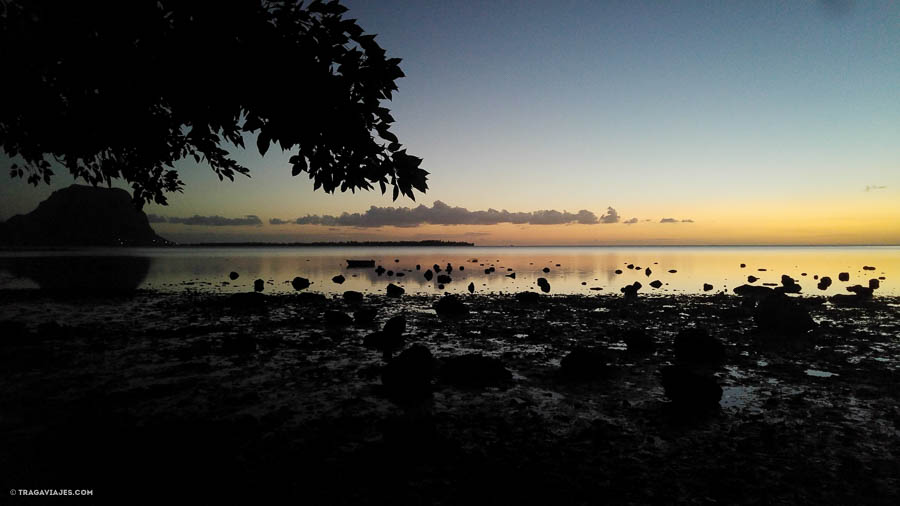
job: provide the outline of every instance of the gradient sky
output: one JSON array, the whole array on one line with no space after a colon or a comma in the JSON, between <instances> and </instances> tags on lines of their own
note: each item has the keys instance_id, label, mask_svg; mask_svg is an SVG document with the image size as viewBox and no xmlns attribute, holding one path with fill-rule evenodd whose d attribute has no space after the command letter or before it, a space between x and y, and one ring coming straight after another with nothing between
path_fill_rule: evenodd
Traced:
<instances>
[{"instance_id":1,"label":"gradient sky","mask_svg":"<svg viewBox=\"0 0 900 506\"><path fill-rule=\"evenodd\" d=\"M315 191L304 177L291 178L286 154L272 148L265 158L252 151L237 151L236 158L252 168L253 178L221 184L210 169L186 162L180 165L186 192L171 197L169 207L147 206L146 212L166 216L260 216L262 226L197 226L163 223L154 226L164 236L178 241L257 240L295 241L441 238L495 244L900 244L900 1L756 1L752 2L578 1L517 2L344 0L349 12L392 56L403 58L399 92L388 106L397 121L394 131L410 152L423 158L431 189L415 203L373 193L330 195ZM613 206L624 221L635 216L640 222L587 225L470 225L364 228L318 225L268 225L269 218L292 220L304 216L364 212L371 206L430 206L436 200L471 210L502 209L520 213L541 210L593 211L598 217ZM0 219L30 210L52 190L72 182L62 176L50 187L32 188L20 180L7 181L0 189ZM282 71L274 69L260 79L280 79ZM664 217L695 221L659 224Z\"/></svg>"}]
</instances>

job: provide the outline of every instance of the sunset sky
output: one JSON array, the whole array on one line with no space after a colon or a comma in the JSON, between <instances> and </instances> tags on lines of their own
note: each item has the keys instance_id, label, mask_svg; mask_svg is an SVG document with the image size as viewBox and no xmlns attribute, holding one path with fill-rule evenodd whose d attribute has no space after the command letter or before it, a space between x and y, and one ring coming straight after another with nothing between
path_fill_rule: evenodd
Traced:
<instances>
[{"instance_id":1,"label":"sunset sky","mask_svg":"<svg viewBox=\"0 0 900 506\"><path fill-rule=\"evenodd\" d=\"M403 58L399 93L388 105L397 122L393 130L410 152L423 158L431 189L416 202L374 192L330 195L313 191L306 177L290 177L289 153L236 150L235 157L252 169L252 178L221 184L210 169L188 161L179 165L186 192L170 196L170 206L146 206L147 214L202 224L153 223L158 233L177 242L432 239L466 240L485 245L592 244L900 244L900 1L713 1L709 2L607 1L512 2L344 0L349 12L392 56ZM73 182L63 175L50 186L31 187L20 180L7 180L0 188L0 219L28 211L53 190ZM592 213L598 223L546 214L518 215L517 223L497 222L500 213L465 213L479 211ZM414 207L428 206L408 213L366 211L373 207ZM280 79L285 71L275 68L259 79ZM182 220L195 215L227 219ZM361 216L338 219L345 212ZM271 218L290 223L271 225Z\"/></svg>"}]
</instances>

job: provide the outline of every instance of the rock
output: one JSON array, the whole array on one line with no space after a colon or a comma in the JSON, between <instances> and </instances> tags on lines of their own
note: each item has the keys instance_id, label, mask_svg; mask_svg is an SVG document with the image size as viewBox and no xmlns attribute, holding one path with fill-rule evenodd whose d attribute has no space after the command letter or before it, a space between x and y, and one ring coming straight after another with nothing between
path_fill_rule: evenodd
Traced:
<instances>
[{"instance_id":1,"label":"rock","mask_svg":"<svg viewBox=\"0 0 900 506\"><path fill-rule=\"evenodd\" d=\"M582 282L581 283L582 286L586 286L587 284L588 283L584 281Z\"/></svg>"},{"instance_id":2,"label":"rock","mask_svg":"<svg viewBox=\"0 0 900 506\"><path fill-rule=\"evenodd\" d=\"M347 314L342 311L334 310L329 310L325 312L324 317L325 323L330 326L348 326L353 323L353 319Z\"/></svg>"},{"instance_id":3,"label":"rock","mask_svg":"<svg viewBox=\"0 0 900 506\"><path fill-rule=\"evenodd\" d=\"M678 408L699 409L717 409L723 393L714 376L708 373L694 370L688 367L676 365L663 367L661 371L662 377L662 384L666 395Z\"/></svg>"},{"instance_id":4,"label":"rock","mask_svg":"<svg viewBox=\"0 0 900 506\"><path fill-rule=\"evenodd\" d=\"M375 270L376 274L379 276L380 276L386 272L386 270L383 266L379 265Z\"/></svg>"},{"instance_id":5,"label":"rock","mask_svg":"<svg viewBox=\"0 0 900 506\"><path fill-rule=\"evenodd\" d=\"M475 354L467 354L445 359L440 371L441 380L452 385L466 387L480 387L495 386L511 380L512 376L499 359Z\"/></svg>"},{"instance_id":6,"label":"rock","mask_svg":"<svg viewBox=\"0 0 900 506\"><path fill-rule=\"evenodd\" d=\"M392 353L403 346L405 338L402 334L388 334L383 331L376 331L364 337L363 343L364 347L378 349L384 353L385 359L389 359Z\"/></svg>"},{"instance_id":7,"label":"rock","mask_svg":"<svg viewBox=\"0 0 900 506\"><path fill-rule=\"evenodd\" d=\"M614 274L621 274L624 272L620 269L616 269L614 272L616 273Z\"/></svg>"},{"instance_id":8,"label":"rock","mask_svg":"<svg viewBox=\"0 0 900 506\"><path fill-rule=\"evenodd\" d=\"M689 328L679 332L674 341L674 351L677 362L683 363L712 366L720 364L725 360L725 349L722 343L716 338L710 335L706 329L702 328Z\"/></svg>"},{"instance_id":9,"label":"rock","mask_svg":"<svg viewBox=\"0 0 900 506\"><path fill-rule=\"evenodd\" d=\"M669 270L668 271L668 272L673 274L678 272L677 271L676 269L671 269Z\"/></svg>"},{"instance_id":10,"label":"rock","mask_svg":"<svg viewBox=\"0 0 900 506\"><path fill-rule=\"evenodd\" d=\"M708 283L704 283L703 286L703 291L706 292L710 291L714 289L713 285Z\"/></svg>"},{"instance_id":11,"label":"rock","mask_svg":"<svg viewBox=\"0 0 900 506\"><path fill-rule=\"evenodd\" d=\"M861 286L862 285L854 285L845 289L849 292L855 293L859 297L864 299L868 299L872 298L873 294L873 288Z\"/></svg>"},{"instance_id":12,"label":"rock","mask_svg":"<svg viewBox=\"0 0 900 506\"><path fill-rule=\"evenodd\" d=\"M876 270L876 267L872 266L863 266L863 270L872 271Z\"/></svg>"},{"instance_id":13,"label":"rock","mask_svg":"<svg viewBox=\"0 0 900 506\"><path fill-rule=\"evenodd\" d=\"M488 269L490 273L492 273L496 271L495 267L491 266L492 267L488 267L490 268Z\"/></svg>"},{"instance_id":14,"label":"rock","mask_svg":"<svg viewBox=\"0 0 900 506\"><path fill-rule=\"evenodd\" d=\"M231 273L230 271L229 277L231 280L235 280L238 279L239 275L237 272L233 271Z\"/></svg>"},{"instance_id":15,"label":"rock","mask_svg":"<svg viewBox=\"0 0 900 506\"><path fill-rule=\"evenodd\" d=\"M310 286L310 282L308 279L301 277L295 277L291 282L292 287L297 291L305 289Z\"/></svg>"},{"instance_id":16,"label":"rock","mask_svg":"<svg viewBox=\"0 0 900 506\"><path fill-rule=\"evenodd\" d=\"M474 293L475 291L475 286L473 282L470 282L470 283L467 288L470 293Z\"/></svg>"},{"instance_id":17,"label":"rock","mask_svg":"<svg viewBox=\"0 0 900 506\"><path fill-rule=\"evenodd\" d=\"M514 272L506 275L504 276L512 279L516 279L516 273Z\"/></svg>"},{"instance_id":18,"label":"rock","mask_svg":"<svg viewBox=\"0 0 900 506\"><path fill-rule=\"evenodd\" d=\"M398 259L394 259L395 264L396 263L399 263L400 260Z\"/></svg>"},{"instance_id":19,"label":"rock","mask_svg":"<svg viewBox=\"0 0 900 506\"><path fill-rule=\"evenodd\" d=\"M345 281L345 277L342 275L337 275L332 278L332 281L337 284L343 284Z\"/></svg>"},{"instance_id":20,"label":"rock","mask_svg":"<svg viewBox=\"0 0 900 506\"><path fill-rule=\"evenodd\" d=\"M433 271L436 273L437 273L441 272L441 268L439 265L435 264L432 267Z\"/></svg>"},{"instance_id":21,"label":"rock","mask_svg":"<svg viewBox=\"0 0 900 506\"><path fill-rule=\"evenodd\" d=\"M760 330L792 336L799 336L816 327L806 308L784 296L774 295L759 301L753 315L757 326Z\"/></svg>"},{"instance_id":22,"label":"rock","mask_svg":"<svg viewBox=\"0 0 900 506\"><path fill-rule=\"evenodd\" d=\"M432 280L434 276L433 272L429 269L430 270L426 270L424 274L424 278L428 281L430 281Z\"/></svg>"},{"instance_id":23,"label":"rock","mask_svg":"<svg viewBox=\"0 0 900 506\"><path fill-rule=\"evenodd\" d=\"M453 269L452 265L449 262L446 267L446 271L448 274L452 273Z\"/></svg>"},{"instance_id":24,"label":"rock","mask_svg":"<svg viewBox=\"0 0 900 506\"><path fill-rule=\"evenodd\" d=\"M386 291L387 295L390 297L398 298L402 296L405 292L403 288L393 284L394 283L387 284Z\"/></svg>"},{"instance_id":25,"label":"rock","mask_svg":"<svg viewBox=\"0 0 900 506\"><path fill-rule=\"evenodd\" d=\"M755 286L746 284L734 288L733 290L738 296L759 299L765 298L774 294L774 291L770 288L763 286Z\"/></svg>"},{"instance_id":26,"label":"rock","mask_svg":"<svg viewBox=\"0 0 900 506\"><path fill-rule=\"evenodd\" d=\"M649 267L645 269L645 274L648 278L652 273L652 271Z\"/></svg>"},{"instance_id":27,"label":"rock","mask_svg":"<svg viewBox=\"0 0 900 506\"><path fill-rule=\"evenodd\" d=\"M873 290L878 289L880 286L880 282L877 278L873 278L869 280L869 288Z\"/></svg>"},{"instance_id":28,"label":"rock","mask_svg":"<svg viewBox=\"0 0 900 506\"><path fill-rule=\"evenodd\" d=\"M243 293L236 293L229 296L228 305L236 309L251 309L264 307L267 300L267 297L261 293L255 292L245 292Z\"/></svg>"},{"instance_id":29,"label":"rock","mask_svg":"<svg viewBox=\"0 0 900 506\"><path fill-rule=\"evenodd\" d=\"M625 267L628 269L633 270L634 268L634 264L629 264Z\"/></svg>"},{"instance_id":30,"label":"rock","mask_svg":"<svg viewBox=\"0 0 900 506\"><path fill-rule=\"evenodd\" d=\"M740 266L740 268L746 268L746 264L745 263L741 263Z\"/></svg>"},{"instance_id":31,"label":"rock","mask_svg":"<svg viewBox=\"0 0 900 506\"><path fill-rule=\"evenodd\" d=\"M305 304L324 304L327 300L325 295L318 293L302 292L295 295L295 300L300 303Z\"/></svg>"},{"instance_id":32,"label":"rock","mask_svg":"<svg viewBox=\"0 0 900 506\"><path fill-rule=\"evenodd\" d=\"M468 307L454 295L450 294L451 295L446 295L433 304L433 306L439 316L448 317L457 317L467 315L469 311ZM472 286L472 290L474 291L474 286Z\"/></svg>"},{"instance_id":33,"label":"rock","mask_svg":"<svg viewBox=\"0 0 900 506\"><path fill-rule=\"evenodd\" d=\"M801 286L791 277L787 275L782 275L781 280L783 286L779 287L774 290L777 293L801 293Z\"/></svg>"},{"instance_id":34,"label":"rock","mask_svg":"<svg viewBox=\"0 0 900 506\"><path fill-rule=\"evenodd\" d=\"M757 281L758 281L759 278L755 277L757 276L749 275L747 278L748 283L753 283Z\"/></svg>"},{"instance_id":35,"label":"rock","mask_svg":"<svg viewBox=\"0 0 900 506\"><path fill-rule=\"evenodd\" d=\"M651 336L649 336L643 329L632 328L624 331L623 340L625 342L627 351L635 354L652 352L655 347L655 343Z\"/></svg>"},{"instance_id":36,"label":"rock","mask_svg":"<svg viewBox=\"0 0 900 506\"><path fill-rule=\"evenodd\" d=\"M521 303L530 304L535 304L539 302L541 297L538 293L532 292L520 292L515 295L516 300Z\"/></svg>"},{"instance_id":37,"label":"rock","mask_svg":"<svg viewBox=\"0 0 900 506\"><path fill-rule=\"evenodd\" d=\"M460 266L459 265L458 270L463 271L465 270L465 266Z\"/></svg>"},{"instance_id":38,"label":"rock","mask_svg":"<svg viewBox=\"0 0 900 506\"><path fill-rule=\"evenodd\" d=\"M547 273L551 272L549 271L551 270L547 267L546 267L542 269L542 272Z\"/></svg>"},{"instance_id":39,"label":"rock","mask_svg":"<svg viewBox=\"0 0 900 506\"><path fill-rule=\"evenodd\" d=\"M607 364L609 357L602 351L597 349L582 347L578 347L573 350L564 357L561 362L560 372L562 376L571 379L583 380L598 379L608 374L610 369Z\"/></svg>"},{"instance_id":40,"label":"rock","mask_svg":"<svg viewBox=\"0 0 900 506\"><path fill-rule=\"evenodd\" d=\"M391 318L384 324L383 329L383 333L390 335L398 335L403 334L406 330L406 320L405 315L397 315Z\"/></svg>"},{"instance_id":41,"label":"rock","mask_svg":"<svg viewBox=\"0 0 900 506\"><path fill-rule=\"evenodd\" d=\"M363 307L365 308L360 308L354 312L354 321L355 325L360 326L364 326L369 325L373 323L377 315L377 311L375 308Z\"/></svg>"},{"instance_id":42,"label":"rock","mask_svg":"<svg viewBox=\"0 0 900 506\"><path fill-rule=\"evenodd\" d=\"M394 400L412 402L429 397L432 391L432 380L435 368L435 361L430 351L424 345L414 344L402 352L385 366L382 371L381 378L386 394Z\"/></svg>"},{"instance_id":43,"label":"rock","mask_svg":"<svg viewBox=\"0 0 900 506\"><path fill-rule=\"evenodd\" d=\"M489 273L494 272L490 270L492 269L487 268L483 270L485 274L491 274Z\"/></svg>"},{"instance_id":44,"label":"rock","mask_svg":"<svg viewBox=\"0 0 900 506\"><path fill-rule=\"evenodd\" d=\"M396 275L398 277L404 277L405 275L405 273L401 272L397 272Z\"/></svg>"},{"instance_id":45,"label":"rock","mask_svg":"<svg viewBox=\"0 0 900 506\"><path fill-rule=\"evenodd\" d=\"M256 279L254 282L254 290L257 292L262 292L264 289L265 285L265 281L261 279Z\"/></svg>"},{"instance_id":46,"label":"rock","mask_svg":"<svg viewBox=\"0 0 900 506\"><path fill-rule=\"evenodd\" d=\"M663 286L663 283L659 280L655 280L651 282L649 284L652 288L658 289Z\"/></svg>"},{"instance_id":47,"label":"rock","mask_svg":"<svg viewBox=\"0 0 900 506\"><path fill-rule=\"evenodd\" d=\"M418 264L415 267L416 272L421 270L421 266L422 265Z\"/></svg>"},{"instance_id":48,"label":"rock","mask_svg":"<svg viewBox=\"0 0 900 506\"><path fill-rule=\"evenodd\" d=\"M452 280L450 276L445 274L439 274L437 277L437 282L441 284L449 284Z\"/></svg>"},{"instance_id":49,"label":"rock","mask_svg":"<svg viewBox=\"0 0 900 506\"><path fill-rule=\"evenodd\" d=\"M550 291L550 285L548 281L544 278L542 277L537 279L537 283L541 290L545 293L549 293Z\"/></svg>"},{"instance_id":50,"label":"rock","mask_svg":"<svg viewBox=\"0 0 900 506\"><path fill-rule=\"evenodd\" d=\"M638 290L643 286L639 282L635 282L631 285L627 285L619 289L624 294L625 298L636 298Z\"/></svg>"},{"instance_id":51,"label":"rock","mask_svg":"<svg viewBox=\"0 0 900 506\"><path fill-rule=\"evenodd\" d=\"M843 273L839 273L838 277L839 281L845 282L849 281L850 277L849 273L847 272L841 272Z\"/></svg>"},{"instance_id":52,"label":"rock","mask_svg":"<svg viewBox=\"0 0 900 506\"><path fill-rule=\"evenodd\" d=\"M388 275L389 277L394 275L394 271L390 270L389 269L386 273L387 277Z\"/></svg>"},{"instance_id":53,"label":"rock","mask_svg":"<svg viewBox=\"0 0 900 506\"><path fill-rule=\"evenodd\" d=\"M819 282L817 286L820 290L827 290L829 286L833 283L832 282L831 278L827 276L823 276L819 281Z\"/></svg>"},{"instance_id":54,"label":"rock","mask_svg":"<svg viewBox=\"0 0 900 506\"><path fill-rule=\"evenodd\" d=\"M438 289L443 290L445 288L444 285L445 284L438 284L437 287Z\"/></svg>"}]
</instances>

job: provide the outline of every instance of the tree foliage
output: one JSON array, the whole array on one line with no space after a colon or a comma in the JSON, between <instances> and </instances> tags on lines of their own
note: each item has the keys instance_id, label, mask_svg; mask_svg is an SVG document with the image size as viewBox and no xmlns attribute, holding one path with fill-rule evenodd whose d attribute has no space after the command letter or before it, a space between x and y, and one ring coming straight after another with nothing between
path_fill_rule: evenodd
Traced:
<instances>
[{"instance_id":1,"label":"tree foliage","mask_svg":"<svg viewBox=\"0 0 900 506\"><path fill-rule=\"evenodd\" d=\"M56 161L76 177L95 185L121 178L132 185L134 201L166 203L165 193L183 189L174 162L186 158L208 163L220 180L251 172L234 160L224 146L228 143L243 147L243 132L257 133L256 147L263 156L272 144L297 153L290 158L292 176L306 172L316 187L328 192L393 187L393 197L427 191L427 172L418 167L422 160L407 153L390 129L394 120L381 101L390 100L402 73L398 58L387 58L384 50L354 20L343 17L347 9L336 1L314 1L307 5L289 0L241 0L233 2L169 0L90 1L0 0L0 61L5 69L4 92L0 97L0 145L15 162L10 173L35 185L52 179L51 162Z\"/></svg>"}]
</instances>

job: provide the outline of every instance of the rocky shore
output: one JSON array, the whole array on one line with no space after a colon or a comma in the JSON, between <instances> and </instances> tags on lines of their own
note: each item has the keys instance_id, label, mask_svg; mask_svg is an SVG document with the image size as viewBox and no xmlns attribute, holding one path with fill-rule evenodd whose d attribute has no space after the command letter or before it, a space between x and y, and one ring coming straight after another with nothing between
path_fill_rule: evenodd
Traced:
<instances>
[{"instance_id":1,"label":"rocky shore","mask_svg":"<svg viewBox=\"0 0 900 506\"><path fill-rule=\"evenodd\" d=\"M37 291L0 291L0 366L5 372L0 388L0 467L6 488L92 488L98 498L173 497L231 498L292 497L307 504L413 503L418 504L595 504L599 503L884 504L900 500L900 298L881 297L838 300L790 295L626 296L475 295L454 297L355 295L328 297L313 293L283 295L138 292L132 296L48 297Z\"/></svg>"}]
</instances>

